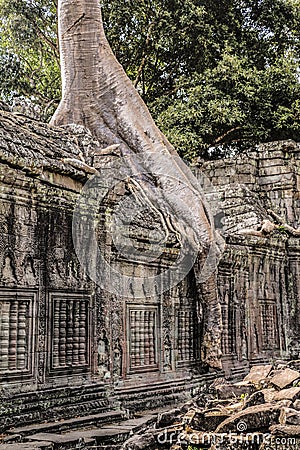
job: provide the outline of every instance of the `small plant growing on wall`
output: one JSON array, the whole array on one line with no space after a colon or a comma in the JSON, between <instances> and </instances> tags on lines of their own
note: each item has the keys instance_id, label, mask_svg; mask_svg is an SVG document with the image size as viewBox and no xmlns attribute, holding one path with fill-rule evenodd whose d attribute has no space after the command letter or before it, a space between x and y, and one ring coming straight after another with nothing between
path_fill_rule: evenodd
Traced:
<instances>
[{"instance_id":1,"label":"small plant growing on wall","mask_svg":"<svg viewBox=\"0 0 300 450\"><path fill-rule=\"evenodd\" d=\"M280 233L286 234L287 231L284 225L279 225L277 229Z\"/></svg>"}]
</instances>

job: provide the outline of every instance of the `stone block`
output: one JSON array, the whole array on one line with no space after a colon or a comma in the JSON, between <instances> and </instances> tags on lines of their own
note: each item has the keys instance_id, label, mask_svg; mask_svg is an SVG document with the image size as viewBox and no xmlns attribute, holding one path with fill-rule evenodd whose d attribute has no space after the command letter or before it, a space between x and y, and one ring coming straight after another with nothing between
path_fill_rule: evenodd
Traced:
<instances>
[{"instance_id":1,"label":"stone block","mask_svg":"<svg viewBox=\"0 0 300 450\"><path fill-rule=\"evenodd\" d=\"M274 399L274 400L278 401L288 399L286 400L290 400L293 402L300 399L300 387L291 387L293 388L285 389L284 389L275 394Z\"/></svg>"},{"instance_id":2,"label":"stone block","mask_svg":"<svg viewBox=\"0 0 300 450\"><path fill-rule=\"evenodd\" d=\"M246 185L255 185L256 181L256 177L254 175L250 174L245 174L241 173L236 176L236 181L240 183L242 183Z\"/></svg>"},{"instance_id":3,"label":"stone block","mask_svg":"<svg viewBox=\"0 0 300 450\"><path fill-rule=\"evenodd\" d=\"M300 437L300 426L290 425L274 425L270 427L270 430L272 434L280 436L287 436Z\"/></svg>"},{"instance_id":4,"label":"stone block","mask_svg":"<svg viewBox=\"0 0 300 450\"><path fill-rule=\"evenodd\" d=\"M271 158L267 159L261 159L259 162L259 167L262 168L267 168L273 166L284 166L284 159L282 158Z\"/></svg>"},{"instance_id":5,"label":"stone block","mask_svg":"<svg viewBox=\"0 0 300 450\"><path fill-rule=\"evenodd\" d=\"M262 177L266 177L278 175L285 175L291 173L291 170L285 166L281 166L273 165L275 166L265 167L259 170L259 176Z\"/></svg>"},{"instance_id":6,"label":"stone block","mask_svg":"<svg viewBox=\"0 0 300 450\"><path fill-rule=\"evenodd\" d=\"M236 403L232 403L227 406L226 407L225 409L229 412L231 413L229 414L240 412L243 408L243 403L244 402L240 401Z\"/></svg>"},{"instance_id":7,"label":"stone block","mask_svg":"<svg viewBox=\"0 0 300 450\"><path fill-rule=\"evenodd\" d=\"M221 411L206 411L208 412L201 413L197 412L194 416L190 423L191 428L200 431L212 431L216 429L223 421L229 417L229 411L228 413Z\"/></svg>"},{"instance_id":8,"label":"stone block","mask_svg":"<svg viewBox=\"0 0 300 450\"><path fill-rule=\"evenodd\" d=\"M141 435L135 435L131 438L127 440L125 444L122 446L123 450L153 450L157 448L157 442L153 433L152 432L148 432Z\"/></svg>"},{"instance_id":9,"label":"stone block","mask_svg":"<svg viewBox=\"0 0 300 450\"><path fill-rule=\"evenodd\" d=\"M1 450L52 450L53 448L52 444L48 442L41 442L22 443L8 444L1 444Z\"/></svg>"},{"instance_id":10,"label":"stone block","mask_svg":"<svg viewBox=\"0 0 300 450\"><path fill-rule=\"evenodd\" d=\"M225 399L230 398L241 397L241 395L251 395L255 390L255 386L251 383L243 381L243 382L232 384L224 384L220 385L215 388L219 399Z\"/></svg>"},{"instance_id":11,"label":"stone block","mask_svg":"<svg viewBox=\"0 0 300 450\"><path fill-rule=\"evenodd\" d=\"M253 406L266 403L265 396L263 391L258 391L256 392L255 392L246 400L245 405L243 409Z\"/></svg>"},{"instance_id":12,"label":"stone block","mask_svg":"<svg viewBox=\"0 0 300 450\"><path fill-rule=\"evenodd\" d=\"M157 423L157 427L160 428L167 427L174 424L176 422L180 421L180 415L182 414L180 409L176 408L166 412L160 413L158 416Z\"/></svg>"},{"instance_id":13,"label":"stone block","mask_svg":"<svg viewBox=\"0 0 300 450\"><path fill-rule=\"evenodd\" d=\"M297 399L293 404L293 408L300 411L300 399Z\"/></svg>"},{"instance_id":14,"label":"stone block","mask_svg":"<svg viewBox=\"0 0 300 450\"><path fill-rule=\"evenodd\" d=\"M272 365L260 365L258 366L253 366L250 371L250 372L244 379L244 381L250 381L248 382L258 383L267 378L270 373L272 369Z\"/></svg>"},{"instance_id":15,"label":"stone block","mask_svg":"<svg viewBox=\"0 0 300 450\"><path fill-rule=\"evenodd\" d=\"M219 426L215 431L219 433L238 432L246 433L259 430L268 430L271 425L278 423L279 418L281 410L278 406L269 403L267 404L249 407L242 411L230 417L223 422Z\"/></svg>"},{"instance_id":16,"label":"stone block","mask_svg":"<svg viewBox=\"0 0 300 450\"><path fill-rule=\"evenodd\" d=\"M290 408L282 408L281 410L280 417L279 422L280 420L280 424L285 425L295 425L300 426L300 411L295 410Z\"/></svg>"},{"instance_id":17,"label":"stone block","mask_svg":"<svg viewBox=\"0 0 300 450\"><path fill-rule=\"evenodd\" d=\"M51 443L63 446L64 445L74 445L72 446L78 445L81 440L81 436L76 433L61 434L47 433L37 433L37 434L27 437L26 440L31 441L38 441L51 442ZM92 444L95 442L94 439L87 438L85 442L88 443Z\"/></svg>"},{"instance_id":18,"label":"stone block","mask_svg":"<svg viewBox=\"0 0 300 450\"><path fill-rule=\"evenodd\" d=\"M275 183L277 186L293 186L293 173L288 173L286 174L277 174L265 176L259 178L259 185L263 186L266 185L270 185L274 186Z\"/></svg>"},{"instance_id":19,"label":"stone block","mask_svg":"<svg viewBox=\"0 0 300 450\"><path fill-rule=\"evenodd\" d=\"M279 389L283 389L288 387L294 382L298 379L300 379L300 372L287 368L275 374L270 380L271 384L277 388Z\"/></svg>"}]
</instances>

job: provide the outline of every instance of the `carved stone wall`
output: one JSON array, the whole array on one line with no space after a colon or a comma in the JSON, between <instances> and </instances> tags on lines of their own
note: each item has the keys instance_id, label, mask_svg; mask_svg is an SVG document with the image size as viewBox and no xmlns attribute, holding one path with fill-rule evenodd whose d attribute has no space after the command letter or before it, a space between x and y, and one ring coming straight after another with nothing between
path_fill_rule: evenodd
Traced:
<instances>
[{"instance_id":1,"label":"carved stone wall","mask_svg":"<svg viewBox=\"0 0 300 450\"><path fill-rule=\"evenodd\" d=\"M300 229L300 186L299 182L300 166L300 146L291 140L264 144L244 155L231 159L204 163L201 167L196 167L196 173L204 172L208 178L206 186L211 182L219 194L219 208L222 213L222 234L226 239L227 247L218 268L218 284L223 317L223 359L225 369L229 370L233 368L272 358L299 358L300 306L300 237L294 236L284 224ZM264 221L269 221L276 226L268 230L263 227ZM283 221L277 222L272 212L276 213Z\"/></svg>"},{"instance_id":2,"label":"carved stone wall","mask_svg":"<svg viewBox=\"0 0 300 450\"><path fill-rule=\"evenodd\" d=\"M128 297L114 295L90 280L85 266L80 263L74 247L72 229L74 208L82 188L94 171L91 166L81 166L80 157L93 164L89 152L97 146L87 132L79 128L68 130L52 128L21 116L0 112L0 361L0 430L15 424L16 416L19 424L48 419L64 418L105 411L123 396L128 386L145 386L145 394L150 380L157 391L171 389L164 397L164 402L176 397L173 384L169 389L170 380L178 379L182 383L191 378L191 371L200 374L203 370L200 359L201 319L197 314L199 301L192 273L171 291L153 296L137 295L132 287ZM126 259L118 253L118 243L112 239L110 216L112 208L126 192L127 185L121 183L104 201L99 210L98 243L112 267L121 268L124 273L151 276L156 274L177 255L178 238L170 231L169 243L158 261L149 265L141 252ZM151 251L151 243L147 237L147 228L159 232L162 228L162 215L149 202L149 210L140 215L136 214L132 227L132 235L137 248ZM114 389L119 389L117 397Z\"/></svg>"},{"instance_id":3,"label":"carved stone wall","mask_svg":"<svg viewBox=\"0 0 300 450\"><path fill-rule=\"evenodd\" d=\"M159 402L166 402L197 382L207 369L201 362L201 346L203 330L203 307L193 270L176 286L160 294L150 296L129 285L128 296L120 296L91 281L75 250L72 229L74 207L84 185L98 167L111 156L92 156L98 145L87 131L75 126L70 129L52 128L21 116L0 112L0 426L0 431L14 424L17 416L19 424L106 411L121 401L128 407L130 401L137 407L150 407ZM224 214L221 219L227 246L218 269L218 285L223 317L223 336L222 347L224 367L227 371L236 370L249 364L276 357L297 357L299 353L299 307L300 299L299 238L290 236L283 228L258 236L239 233L247 227L259 229L263 220L270 218L267 209L272 209L294 227L298 227L299 207L299 147L291 142L266 145L247 156L225 161L207 163L201 168L217 188ZM138 255L126 255L126 242L121 235L115 240L112 231L111 210L131 188L129 180L122 180L103 201L99 210L99 221L96 231L98 245L112 268L147 278L155 276L177 258L181 241L161 212L148 200L148 210L133 215L130 231ZM152 263L143 255L151 255L150 229L153 237L168 232L168 240L159 258ZM93 253L93 242L87 239L85 250L87 259ZM132 195L138 202L143 190L137 189Z\"/></svg>"}]
</instances>

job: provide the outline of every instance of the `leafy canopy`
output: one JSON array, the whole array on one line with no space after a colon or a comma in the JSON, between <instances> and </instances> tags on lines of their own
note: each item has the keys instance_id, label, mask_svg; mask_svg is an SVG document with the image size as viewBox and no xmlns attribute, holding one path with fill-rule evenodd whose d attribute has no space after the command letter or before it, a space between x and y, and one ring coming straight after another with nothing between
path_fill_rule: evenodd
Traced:
<instances>
[{"instance_id":1,"label":"leafy canopy","mask_svg":"<svg viewBox=\"0 0 300 450\"><path fill-rule=\"evenodd\" d=\"M117 57L150 109L158 124L183 157L190 159L196 156L206 157L219 157L261 141L289 138L300 140L300 99L299 65L300 43L299 36L300 0L171 0L103 0L103 17L107 36ZM29 97L41 106L44 118L49 118L60 98L60 84L56 30L56 1L45 0L0 0L1 32L0 55L0 92L3 100L10 101L19 96Z\"/></svg>"},{"instance_id":2,"label":"leafy canopy","mask_svg":"<svg viewBox=\"0 0 300 450\"><path fill-rule=\"evenodd\" d=\"M56 25L57 21L56 12L56 2L47 0L0 0L0 15L1 19L0 26L0 92L2 99L10 103L17 97L29 98L42 107L45 116L53 113L60 98L60 75Z\"/></svg>"}]
</instances>

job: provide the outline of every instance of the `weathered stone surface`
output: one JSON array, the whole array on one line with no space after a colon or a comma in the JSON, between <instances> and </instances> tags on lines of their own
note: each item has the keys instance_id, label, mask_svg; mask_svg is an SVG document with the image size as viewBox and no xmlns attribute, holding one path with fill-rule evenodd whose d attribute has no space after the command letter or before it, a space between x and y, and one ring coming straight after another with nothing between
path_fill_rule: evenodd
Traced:
<instances>
[{"instance_id":1,"label":"weathered stone surface","mask_svg":"<svg viewBox=\"0 0 300 450\"><path fill-rule=\"evenodd\" d=\"M299 379L300 379L300 372L292 370L288 368L287 368L273 376L270 380L270 383L276 387L280 389L283 389L289 386L295 381Z\"/></svg>"},{"instance_id":2,"label":"weathered stone surface","mask_svg":"<svg viewBox=\"0 0 300 450\"><path fill-rule=\"evenodd\" d=\"M210 400L205 403L205 408L203 409L209 409L226 407L230 402L231 404L232 399L222 399L224 400L214 398L213 400Z\"/></svg>"},{"instance_id":3,"label":"weathered stone surface","mask_svg":"<svg viewBox=\"0 0 300 450\"><path fill-rule=\"evenodd\" d=\"M122 446L122 450L155 450L157 447L157 442L153 433L154 432L149 432L142 435L135 435L131 438L127 440L125 444Z\"/></svg>"},{"instance_id":4,"label":"weathered stone surface","mask_svg":"<svg viewBox=\"0 0 300 450\"><path fill-rule=\"evenodd\" d=\"M189 425L193 419L197 411L198 411L200 415L203 411L203 409L199 409L192 407L186 412L182 420L183 423Z\"/></svg>"},{"instance_id":5,"label":"weathered stone surface","mask_svg":"<svg viewBox=\"0 0 300 450\"><path fill-rule=\"evenodd\" d=\"M13 333L28 331L28 337L19 340L0 335L0 389L1 393L0 430L14 426L18 416L18 425L105 413L109 418L111 409L116 410L121 402L135 410L149 408L186 398L186 379L190 377L189 372L205 372L201 362L199 337L203 328L203 318L195 313L201 307L194 274L190 276L164 298L156 294L149 305L148 297L123 301L117 297L112 301L110 296L88 278L85 268L79 263L72 236L72 226L74 207L84 184L92 174L93 153L100 148L90 133L80 127L57 128L35 122L25 117L2 112L0 123L1 158L0 171L0 227L2 231L0 258L0 329L7 327ZM145 244L145 230L164 229L159 213L150 208L147 215L143 214L134 235L135 242L151 247L152 243ZM126 263L118 262L125 271L150 278L160 271L160 263L148 265L136 258ZM119 202L127 187L118 186L100 212L100 223L105 222L111 206ZM101 225L101 231L99 240L109 260L117 260L116 255L112 256L112 241ZM173 260L176 250L176 236L168 231L171 241L163 252L164 265ZM137 391L133 393L127 389L129 372ZM126 360L127 343L136 351ZM115 405L109 406L108 395L114 399ZM154 379L149 390L147 380ZM118 395L111 395L117 385ZM175 376L184 365L185 371ZM182 320L185 325L177 330ZM185 326L190 330L186 335Z\"/></svg>"},{"instance_id":6,"label":"weathered stone surface","mask_svg":"<svg viewBox=\"0 0 300 450\"><path fill-rule=\"evenodd\" d=\"M215 402L216 400L214 396L210 393L203 393L199 395L195 398L195 404L199 407L201 408L210 407L211 402ZM220 384L221 384L221 380L217 379L217 381L216 379L217 385ZM212 389L215 390L215 386L213 385Z\"/></svg>"},{"instance_id":7,"label":"weathered stone surface","mask_svg":"<svg viewBox=\"0 0 300 450\"><path fill-rule=\"evenodd\" d=\"M94 444L95 440L91 438L83 438L78 434L72 434L66 435L62 434L44 433L38 433L36 434L31 436L26 439L29 441L38 441L51 442L51 443L63 446L66 445L75 447L77 445L82 441L83 441L87 444Z\"/></svg>"},{"instance_id":8,"label":"weathered stone surface","mask_svg":"<svg viewBox=\"0 0 300 450\"><path fill-rule=\"evenodd\" d=\"M184 415L182 423L183 431L179 423L176 427L159 430L160 436L164 436L164 442L169 444L179 442L184 446L188 445L202 448L216 448L229 450L229 448L243 449L250 448L254 450L270 448L279 448L283 441L276 440L276 429L280 435L281 426L287 426L289 431L295 433L300 422L300 412L292 407L292 401L298 394L298 388L285 389L279 392L273 388L257 391L248 399L254 406L247 406L245 399L233 404L233 399L215 400L209 400L208 404L215 406L210 410L203 408L198 410L190 401L188 412ZM298 442L294 440L285 440L282 449L297 449ZM207 389L208 393L217 386L214 382L211 387ZM266 397L271 399L272 403L265 403ZM275 430L271 437L270 430ZM222 416L226 419L220 423ZM206 392L202 391L203 397L203 400ZM275 398L282 391L282 395ZM230 387L230 382L225 385Z\"/></svg>"},{"instance_id":9,"label":"weathered stone surface","mask_svg":"<svg viewBox=\"0 0 300 450\"><path fill-rule=\"evenodd\" d=\"M240 412L243 408L243 401L238 401L240 402L232 403L231 403L225 407L225 411L231 413L229 414Z\"/></svg>"},{"instance_id":10,"label":"weathered stone surface","mask_svg":"<svg viewBox=\"0 0 300 450\"><path fill-rule=\"evenodd\" d=\"M167 427L174 424L175 422L179 422L183 413L182 413L180 409L177 408L166 412L164 412L158 415L157 423L157 427L160 428Z\"/></svg>"},{"instance_id":11,"label":"weathered stone surface","mask_svg":"<svg viewBox=\"0 0 300 450\"><path fill-rule=\"evenodd\" d=\"M13 444L5 444L1 445L1 450L48 450L52 450L53 448L52 444L49 444L49 442L35 442L37 443L31 442L33 443L23 443L17 444L19 443Z\"/></svg>"},{"instance_id":12,"label":"weathered stone surface","mask_svg":"<svg viewBox=\"0 0 300 450\"><path fill-rule=\"evenodd\" d=\"M72 238L72 222L74 207L83 186L93 173L119 157L117 153L104 155L92 135L81 127L55 128L6 111L0 113L0 185L0 230L0 329L9 330L8 336L14 336L16 323L22 334L25 326L29 339L16 341L4 334L0 336L0 371L1 383L0 430L14 426L18 416L18 425L54 420L110 413L110 407L135 410L149 408L185 398L191 387L206 383L215 374L200 375L206 372L201 337L206 326L214 327L202 313L205 305L193 270L179 285L163 296L156 295L151 299L138 296L126 300L105 293L88 278L76 255ZM290 225L297 228L300 211L299 145L295 144L286 154L284 142L265 145L249 154L228 160L205 163L202 168L217 188L223 214L217 214L216 221L222 223L227 246L218 268L218 288L224 324L222 342L223 364L227 374L242 377L249 366L271 358L279 359L290 355L295 359L300 352L299 340L300 330L298 308L300 279L299 275L300 245L299 236L277 230L270 232L262 228L265 220L280 225L268 211L269 206ZM169 223L152 206L134 222L134 243L149 251L149 232L164 230L170 238L157 265L138 258L129 261L119 260L108 225L112 206L121 202L125 193L133 187L125 181L117 186L100 209L99 243L108 261L113 261L121 271L150 279L175 260L180 244ZM280 179L277 185L271 185L264 169L269 167ZM237 235L244 226L259 232L259 236ZM238 397L250 391L236 387L231 395ZM211 397L207 396L197 404L205 407ZM288 349L284 348L285 341L290 343ZM115 404L108 403L108 394ZM288 311L288 323L283 326ZM86 324L93 324L92 332ZM236 408L230 405L229 412Z\"/></svg>"},{"instance_id":13,"label":"weathered stone surface","mask_svg":"<svg viewBox=\"0 0 300 450\"><path fill-rule=\"evenodd\" d=\"M300 372L300 359L295 359L297 360L293 360L288 363L288 367L294 370L296 370Z\"/></svg>"},{"instance_id":14,"label":"weathered stone surface","mask_svg":"<svg viewBox=\"0 0 300 450\"><path fill-rule=\"evenodd\" d=\"M230 384L226 384L220 385L215 388L219 399L226 399L230 398L239 397L242 395L250 395L255 391L255 387L252 383L248 382L239 382L241 383Z\"/></svg>"},{"instance_id":15,"label":"weathered stone surface","mask_svg":"<svg viewBox=\"0 0 300 450\"><path fill-rule=\"evenodd\" d=\"M250 397L246 399L244 409L249 407L257 405L266 403L265 395L263 391L257 391L250 395Z\"/></svg>"},{"instance_id":16,"label":"weathered stone surface","mask_svg":"<svg viewBox=\"0 0 300 450\"><path fill-rule=\"evenodd\" d=\"M270 389L264 389L260 391L263 393L264 397L266 403L274 401L274 398L277 393L277 390L273 388L268 388Z\"/></svg>"},{"instance_id":17,"label":"weathered stone surface","mask_svg":"<svg viewBox=\"0 0 300 450\"><path fill-rule=\"evenodd\" d=\"M274 400L277 401L282 400L286 400L284 399L290 400L293 402L300 398L300 387L291 387L293 388L285 389L284 389L280 391L274 395Z\"/></svg>"},{"instance_id":18,"label":"weathered stone surface","mask_svg":"<svg viewBox=\"0 0 300 450\"><path fill-rule=\"evenodd\" d=\"M296 410L289 408L283 408L281 409L280 420L280 424L285 425L299 425L300 427L300 412Z\"/></svg>"},{"instance_id":19,"label":"weathered stone surface","mask_svg":"<svg viewBox=\"0 0 300 450\"><path fill-rule=\"evenodd\" d=\"M195 412L195 413L189 424L192 429L200 431L214 431L218 426L221 423L227 418L229 417L229 412L214 410L216 411Z\"/></svg>"},{"instance_id":20,"label":"weathered stone surface","mask_svg":"<svg viewBox=\"0 0 300 450\"><path fill-rule=\"evenodd\" d=\"M276 405L283 408L290 408L292 405L292 401L290 400L281 400L277 402L276 401Z\"/></svg>"},{"instance_id":21,"label":"weathered stone surface","mask_svg":"<svg viewBox=\"0 0 300 450\"><path fill-rule=\"evenodd\" d=\"M300 411L300 401L298 398L293 404L293 408L299 411Z\"/></svg>"},{"instance_id":22,"label":"weathered stone surface","mask_svg":"<svg viewBox=\"0 0 300 450\"><path fill-rule=\"evenodd\" d=\"M253 366L250 371L250 372L244 379L244 381L247 381L255 383L259 383L267 378L267 377L270 373L272 369L272 365L264 365L260 366Z\"/></svg>"},{"instance_id":23,"label":"weathered stone surface","mask_svg":"<svg viewBox=\"0 0 300 450\"><path fill-rule=\"evenodd\" d=\"M282 436L291 436L300 437L300 426L290 425L274 425L270 427L270 430L272 434Z\"/></svg>"},{"instance_id":24,"label":"weathered stone surface","mask_svg":"<svg viewBox=\"0 0 300 450\"><path fill-rule=\"evenodd\" d=\"M75 417L71 419L52 422L50 421L48 422L31 424L26 426L11 428L9 431L10 434L16 434L21 436L25 436L32 435L39 433L54 433L54 434L66 431L67 430L79 428L85 428L95 426L102 426L108 422L120 422L124 416L124 412L118 411L110 411L108 410L104 413L89 415L84 415L81 417Z\"/></svg>"},{"instance_id":25,"label":"weathered stone surface","mask_svg":"<svg viewBox=\"0 0 300 450\"><path fill-rule=\"evenodd\" d=\"M279 422L278 421L280 414L280 408L274 405L270 404L263 404L265 405L253 406L248 408L244 410L239 413L233 415L222 423L219 426L216 430L217 433L226 433L230 431L238 432L245 431L251 432L251 431L268 429L272 425ZM243 431L241 428L238 424L243 424Z\"/></svg>"}]
</instances>

